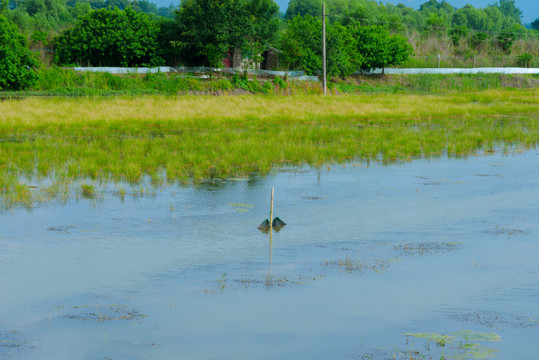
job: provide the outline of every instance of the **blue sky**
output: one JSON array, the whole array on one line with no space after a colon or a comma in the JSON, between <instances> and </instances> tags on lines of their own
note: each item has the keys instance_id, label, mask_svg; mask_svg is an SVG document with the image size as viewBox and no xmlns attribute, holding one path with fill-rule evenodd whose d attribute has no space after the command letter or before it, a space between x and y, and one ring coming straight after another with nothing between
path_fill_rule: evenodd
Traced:
<instances>
[{"instance_id":1,"label":"blue sky","mask_svg":"<svg viewBox=\"0 0 539 360\"><path fill-rule=\"evenodd\" d=\"M539 0L515 0L516 6L522 10L523 14L522 19L524 23L528 23L539 17ZM462 7L467 4L470 4L477 8L482 8L498 1L499 0L446 0L452 5L458 8ZM426 2L428 0L383 0L384 4L390 2L396 4L401 3L414 8L418 8L421 4ZM152 0L159 6L167 6L171 3L175 4L179 4L179 0ZM286 11L289 0L275 0L283 12Z\"/></svg>"}]
</instances>

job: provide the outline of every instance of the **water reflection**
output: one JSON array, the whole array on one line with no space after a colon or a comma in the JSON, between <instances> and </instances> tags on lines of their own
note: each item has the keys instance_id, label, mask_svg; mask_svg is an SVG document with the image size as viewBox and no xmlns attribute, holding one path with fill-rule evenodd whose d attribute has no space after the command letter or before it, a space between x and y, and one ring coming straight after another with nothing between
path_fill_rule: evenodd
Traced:
<instances>
[{"instance_id":1,"label":"water reflection","mask_svg":"<svg viewBox=\"0 0 539 360\"><path fill-rule=\"evenodd\" d=\"M539 215L539 157L534 151L513 156L497 155L464 159L420 160L396 166L351 166L278 173L250 180L238 179L187 186L173 186L134 198L106 197L98 203L85 199L56 206L14 211L0 215L0 358L15 359L119 359L212 358L235 359L296 359L393 358L412 350L425 357L441 358L438 347L425 348L425 338L402 335L424 333L463 334L497 333L502 341L480 343L485 349L495 348L499 358L535 359L534 344L539 335L538 291ZM255 227L268 216L268 194L273 186L278 191L277 214L289 224L283 230L262 232Z\"/></svg>"}]
</instances>

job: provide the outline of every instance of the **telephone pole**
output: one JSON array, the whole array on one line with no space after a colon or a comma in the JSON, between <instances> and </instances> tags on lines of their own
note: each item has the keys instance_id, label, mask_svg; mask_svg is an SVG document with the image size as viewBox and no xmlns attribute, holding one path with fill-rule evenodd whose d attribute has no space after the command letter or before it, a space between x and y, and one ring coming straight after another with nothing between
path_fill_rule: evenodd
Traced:
<instances>
[{"instance_id":1,"label":"telephone pole","mask_svg":"<svg viewBox=\"0 0 539 360\"><path fill-rule=\"evenodd\" d=\"M326 41L325 26L326 20L325 7L325 3L323 3L322 6L322 49L323 71L323 95L327 94L327 87L326 68Z\"/></svg>"}]
</instances>

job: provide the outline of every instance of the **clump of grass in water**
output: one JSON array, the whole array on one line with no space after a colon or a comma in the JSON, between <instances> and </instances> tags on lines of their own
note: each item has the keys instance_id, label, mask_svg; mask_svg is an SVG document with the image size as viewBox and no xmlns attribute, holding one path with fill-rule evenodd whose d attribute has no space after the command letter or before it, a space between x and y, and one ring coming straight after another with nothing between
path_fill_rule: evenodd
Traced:
<instances>
[{"instance_id":1,"label":"clump of grass in water","mask_svg":"<svg viewBox=\"0 0 539 360\"><path fill-rule=\"evenodd\" d=\"M81 193L83 197L88 198L95 198L96 194L95 188L91 185L87 184L81 184Z\"/></svg>"},{"instance_id":2,"label":"clump of grass in water","mask_svg":"<svg viewBox=\"0 0 539 360\"><path fill-rule=\"evenodd\" d=\"M350 255L347 254L344 259L332 260L327 260L322 262L323 265L332 267L336 267L343 271L347 273L362 273L366 271L371 271L380 272L387 269L389 266L388 262L382 259L374 259L370 261L350 258Z\"/></svg>"},{"instance_id":3,"label":"clump of grass in water","mask_svg":"<svg viewBox=\"0 0 539 360\"><path fill-rule=\"evenodd\" d=\"M73 306L73 312L64 316L69 319L100 322L107 321L118 321L122 320L127 321L133 320L140 321L147 316L143 314L140 311L128 308L126 305L115 305L95 305Z\"/></svg>"},{"instance_id":4,"label":"clump of grass in water","mask_svg":"<svg viewBox=\"0 0 539 360\"><path fill-rule=\"evenodd\" d=\"M395 245L394 244L393 249L400 252L404 254L413 255L434 254L453 251L458 250L462 248L462 243L458 242L447 242L444 241L440 242L426 242L410 243Z\"/></svg>"},{"instance_id":5,"label":"clump of grass in water","mask_svg":"<svg viewBox=\"0 0 539 360\"><path fill-rule=\"evenodd\" d=\"M425 347L429 353L440 353L441 359L484 359L494 357L498 350L494 348L489 348L479 343L482 342L497 342L501 341L501 336L495 333L476 332L469 330L464 330L445 335L436 333L405 333L404 335L410 338L423 339L426 341ZM431 349L430 343L434 343L437 349ZM430 357L434 356L431 354Z\"/></svg>"}]
</instances>

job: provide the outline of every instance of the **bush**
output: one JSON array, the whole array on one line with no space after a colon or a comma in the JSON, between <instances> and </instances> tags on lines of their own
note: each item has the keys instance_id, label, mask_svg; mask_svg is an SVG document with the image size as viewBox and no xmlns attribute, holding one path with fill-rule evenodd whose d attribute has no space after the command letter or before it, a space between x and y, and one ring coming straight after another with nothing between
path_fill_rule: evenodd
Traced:
<instances>
[{"instance_id":1,"label":"bush","mask_svg":"<svg viewBox=\"0 0 539 360\"><path fill-rule=\"evenodd\" d=\"M90 64L96 66L154 66L162 64L163 60L158 56L157 43L157 38L159 31L158 25L151 20L148 15L136 13L133 9L129 8L122 10L116 9L106 9L95 10L80 18L74 27L65 31L59 36L54 39L53 43L55 48L56 60L57 64Z\"/></svg>"},{"instance_id":2,"label":"bush","mask_svg":"<svg viewBox=\"0 0 539 360\"><path fill-rule=\"evenodd\" d=\"M0 15L0 90L22 90L31 87L35 82L37 78L35 70L39 63L28 48L25 37L19 33L17 27L11 23L2 15Z\"/></svg>"},{"instance_id":3,"label":"bush","mask_svg":"<svg viewBox=\"0 0 539 360\"><path fill-rule=\"evenodd\" d=\"M522 53L524 54L519 55L517 59L518 65L524 67L530 67L533 57L531 54L527 53Z\"/></svg>"}]
</instances>

